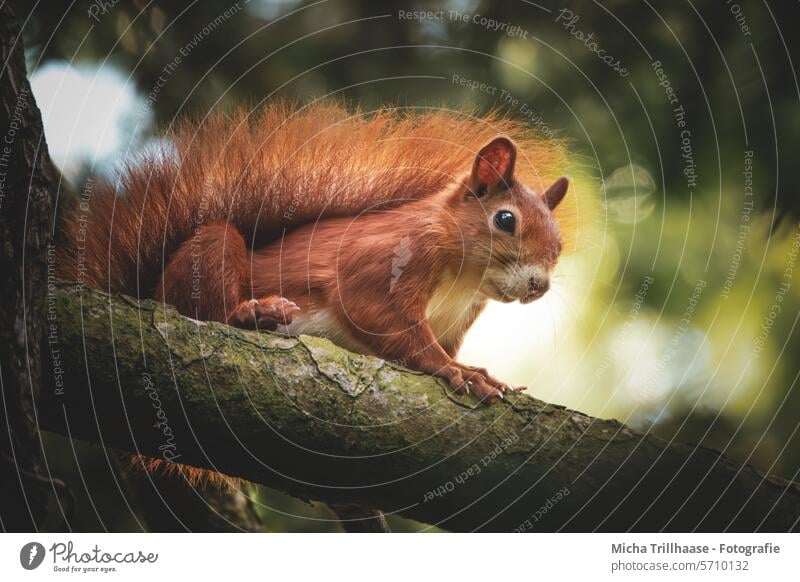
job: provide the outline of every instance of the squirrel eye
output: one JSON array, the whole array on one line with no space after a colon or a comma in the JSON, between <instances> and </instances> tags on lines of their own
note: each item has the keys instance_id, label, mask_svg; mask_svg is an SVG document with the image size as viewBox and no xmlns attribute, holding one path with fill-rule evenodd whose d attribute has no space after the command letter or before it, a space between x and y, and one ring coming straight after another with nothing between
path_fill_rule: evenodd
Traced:
<instances>
[{"instance_id":1,"label":"squirrel eye","mask_svg":"<svg viewBox=\"0 0 800 582\"><path fill-rule=\"evenodd\" d=\"M505 210L499 210L494 217L494 223L497 228L509 234L513 234L515 229L516 221L515 217L512 212Z\"/></svg>"}]
</instances>

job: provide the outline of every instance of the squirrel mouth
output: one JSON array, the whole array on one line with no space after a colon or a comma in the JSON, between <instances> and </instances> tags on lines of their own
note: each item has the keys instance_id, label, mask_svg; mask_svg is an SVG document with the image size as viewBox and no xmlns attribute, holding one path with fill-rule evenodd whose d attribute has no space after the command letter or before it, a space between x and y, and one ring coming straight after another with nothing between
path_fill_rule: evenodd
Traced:
<instances>
[{"instance_id":1,"label":"squirrel mouth","mask_svg":"<svg viewBox=\"0 0 800 582\"><path fill-rule=\"evenodd\" d=\"M528 304L533 302L541 298L546 294L547 290L546 289L541 291L535 291L531 293L520 299L520 303L524 304Z\"/></svg>"},{"instance_id":2,"label":"squirrel mouth","mask_svg":"<svg viewBox=\"0 0 800 582\"><path fill-rule=\"evenodd\" d=\"M503 291L499 286L492 282L491 283L491 292L486 294L490 298L497 301L504 303L512 303L518 300L522 301L522 298L514 295L509 291Z\"/></svg>"},{"instance_id":3,"label":"squirrel mouth","mask_svg":"<svg viewBox=\"0 0 800 582\"><path fill-rule=\"evenodd\" d=\"M484 295L490 299L504 303L511 303L517 300L519 298L514 296L507 292L502 291L500 287L494 283L490 281L490 287L488 291L484 291Z\"/></svg>"},{"instance_id":4,"label":"squirrel mouth","mask_svg":"<svg viewBox=\"0 0 800 582\"><path fill-rule=\"evenodd\" d=\"M491 299L504 303L512 303L518 301L522 304L529 304L543 297L549 289L549 287L545 287L533 290L524 295L517 295L511 290L506 290L501 286L489 280L489 287L484 294Z\"/></svg>"},{"instance_id":5,"label":"squirrel mouth","mask_svg":"<svg viewBox=\"0 0 800 582\"><path fill-rule=\"evenodd\" d=\"M547 288L542 289L528 293L525 297L523 297L518 301L521 303L532 303L538 299L544 297L548 290Z\"/></svg>"}]
</instances>

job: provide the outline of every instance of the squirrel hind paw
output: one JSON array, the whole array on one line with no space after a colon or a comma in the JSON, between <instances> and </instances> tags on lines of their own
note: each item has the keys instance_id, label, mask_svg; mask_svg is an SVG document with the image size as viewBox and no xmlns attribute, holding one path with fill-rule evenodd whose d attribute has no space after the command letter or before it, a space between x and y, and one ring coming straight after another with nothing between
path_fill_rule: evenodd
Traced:
<instances>
[{"instance_id":1,"label":"squirrel hind paw","mask_svg":"<svg viewBox=\"0 0 800 582\"><path fill-rule=\"evenodd\" d=\"M294 317L301 309L293 302L283 297L271 296L260 299L253 299L244 301L232 311L228 318L227 324L246 329L273 331L280 325L289 325Z\"/></svg>"}]
</instances>

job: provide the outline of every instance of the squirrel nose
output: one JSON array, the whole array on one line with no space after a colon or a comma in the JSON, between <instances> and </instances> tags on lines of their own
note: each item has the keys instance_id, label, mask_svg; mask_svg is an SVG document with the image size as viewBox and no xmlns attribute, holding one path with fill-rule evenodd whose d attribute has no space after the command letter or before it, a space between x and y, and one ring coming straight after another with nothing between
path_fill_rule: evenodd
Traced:
<instances>
[{"instance_id":1,"label":"squirrel nose","mask_svg":"<svg viewBox=\"0 0 800 582\"><path fill-rule=\"evenodd\" d=\"M549 289L549 279L535 277L530 279L528 287L529 295L534 298L538 298L545 294Z\"/></svg>"}]
</instances>

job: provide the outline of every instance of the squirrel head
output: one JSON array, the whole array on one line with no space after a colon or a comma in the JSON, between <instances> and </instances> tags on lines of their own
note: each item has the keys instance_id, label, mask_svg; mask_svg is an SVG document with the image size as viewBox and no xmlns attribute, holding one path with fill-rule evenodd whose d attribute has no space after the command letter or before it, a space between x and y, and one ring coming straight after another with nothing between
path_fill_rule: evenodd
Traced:
<instances>
[{"instance_id":1,"label":"squirrel head","mask_svg":"<svg viewBox=\"0 0 800 582\"><path fill-rule=\"evenodd\" d=\"M562 247L561 234L553 213L566 194L569 182L566 177L559 178L543 192L538 192L517 180L514 173L517 150L512 140L500 135L488 143L477 153L471 172L453 197L451 210L455 215L459 228L458 236L462 238L465 264L480 272L480 291L487 297L500 301L529 303L541 297L549 289L550 275L558 260Z\"/></svg>"}]
</instances>

